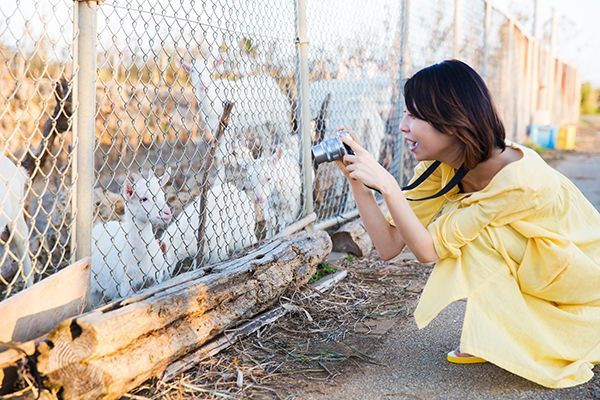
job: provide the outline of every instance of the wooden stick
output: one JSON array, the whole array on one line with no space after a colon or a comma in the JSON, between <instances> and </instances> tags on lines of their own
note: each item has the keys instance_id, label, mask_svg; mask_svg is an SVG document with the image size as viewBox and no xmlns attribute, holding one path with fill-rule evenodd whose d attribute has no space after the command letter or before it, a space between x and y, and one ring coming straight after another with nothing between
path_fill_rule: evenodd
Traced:
<instances>
[{"instance_id":1,"label":"wooden stick","mask_svg":"<svg viewBox=\"0 0 600 400\"><path fill-rule=\"evenodd\" d=\"M288 309L281 305L260 315L232 331L225 333L218 338L203 346L195 352L184 357L168 366L163 374L161 379L168 381L180 374L190 369L195 365L227 348L237 340L253 333L260 328L276 321L287 313ZM344 270L327 276L318 281L311 284L312 290L317 292L322 293L332 287L346 277L348 271ZM316 294L313 293L307 297L312 297Z\"/></svg>"},{"instance_id":2,"label":"wooden stick","mask_svg":"<svg viewBox=\"0 0 600 400\"><path fill-rule=\"evenodd\" d=\"M71 128L72 124L71 120L72 116L72 92L66 79L62 79L56 83L54 93L56 101L55 107L51 115L46 121L42 129L42 140L38 149L36 151L34 156L29 150L26 154L21 164L27 171L32 180L38 171L42 169L51 151L58 134L65 132ZM36 160L40 167L36 169Z\"/></svg>"},{"instance_id":3,"label":"wooden stick","mask_svg":"<svg viewBox=\"0 0 600 400\"><path fill-rule=\"evenodd\" d=\"M206 203L209 186L209 178L210 172L213 166L219 144L229 123L230 116L233 106L233 102L225 102L223 110L217 130L212 140L206 157L203 166L204 166L201 179L202 185L202 189L199 202L199 225L197 233L198 249L198 253L196 257L196 266L204 266L204 255L206 215Z\"/></svg>"}]
</instances>

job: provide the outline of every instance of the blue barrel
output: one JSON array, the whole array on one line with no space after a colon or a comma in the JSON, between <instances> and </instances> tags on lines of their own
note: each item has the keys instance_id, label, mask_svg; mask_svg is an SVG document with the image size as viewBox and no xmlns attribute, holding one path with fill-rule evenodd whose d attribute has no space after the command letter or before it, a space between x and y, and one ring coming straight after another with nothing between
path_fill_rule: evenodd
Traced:
<instances>
[{"instance_id":1,"label":"blue barrel","mask_svg":"<svg viewBox=\"0 0 600 400\"><path fill-rule=\"evenodd\" d=\"M555 149L556 147L558 136L558 132L559 130L557 126L549 125L530 125L530 138L531 142L545 148L551 149Z\"/></svg>"}]
</instances>

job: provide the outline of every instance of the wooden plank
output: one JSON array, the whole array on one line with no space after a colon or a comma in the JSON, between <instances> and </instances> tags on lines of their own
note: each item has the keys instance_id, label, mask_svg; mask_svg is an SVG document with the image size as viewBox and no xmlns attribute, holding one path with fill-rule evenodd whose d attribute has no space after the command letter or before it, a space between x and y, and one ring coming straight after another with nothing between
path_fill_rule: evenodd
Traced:
<instances>
[{"instance_id":1,"label":"wooden plank","mask_svg":"<svg viewBox=\"0 0 600 400\"><path fill-rule=\"evenodd\" d=\"M0 324L0 342L24 342L32 340L45 334L58 326L61 321L81 313L85 307L90 275L90 259L86 258L79 261L46 278L30 287L14 295L0 303L0 314L2 318L2 324Z\"/></svg>"}]
</instances>

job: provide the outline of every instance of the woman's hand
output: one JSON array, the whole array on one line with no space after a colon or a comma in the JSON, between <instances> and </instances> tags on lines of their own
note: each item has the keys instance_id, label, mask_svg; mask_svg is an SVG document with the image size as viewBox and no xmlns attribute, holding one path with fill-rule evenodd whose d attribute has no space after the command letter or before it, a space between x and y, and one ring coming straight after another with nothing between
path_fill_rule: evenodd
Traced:
<instances>
[{"instance_id":1,"label":"woman's hand","mask_svg":"<svg viewBox=\"0 0 600 400\"><path fill-rule=\"evenodd\" d=\"M349 171L347 170L346 165L342 160L335 160L335 162L337 166L346 178L351 179L349 176ZM356 138L352 130L348 128L345 128L341 127L343 128L338 128L338 134L341 140L341 138L345 135L339 135L339 133L343 131L347 131L352 139L356 142Z\"/></svg>"},{"instance_id":2,"label":"woman's hand","mask_svg":"<svg viewBox=\"0 0 600 400\"><path fill-rule=\"evenodd\" d=\"M352 149L355 154L344 156L342 164L344 168L342 171L348 178L360 181L364 185L377 190L384 194L389 191L397 185L395 178L382 166L378 163L370 153L360 145L349 135L343 135L339 138Z\"/></svg>"}]
</instances>

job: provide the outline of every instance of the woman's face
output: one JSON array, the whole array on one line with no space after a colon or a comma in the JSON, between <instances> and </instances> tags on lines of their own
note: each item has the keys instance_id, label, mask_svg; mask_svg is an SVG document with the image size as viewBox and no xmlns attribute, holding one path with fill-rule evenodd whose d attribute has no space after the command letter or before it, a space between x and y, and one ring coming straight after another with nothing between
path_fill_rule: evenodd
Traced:
<instances>
[{"instance_id":1,"label":"woman's face","mask_svg":"<svg viewBox=\"0 0 600 400\"><path fill-rule=\"evenodd\" d=\"M459 143L455 136L442 133L427 122L414 116L405 110L403 118L400 124L400 129L404 134L407 147L411 152L417 161L436 160L447 162L450 157L454 158L456 154L460 154L459 147Z\"/></svg>"}]
</instances>

